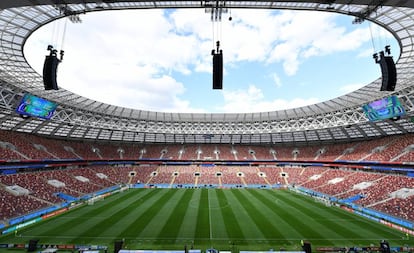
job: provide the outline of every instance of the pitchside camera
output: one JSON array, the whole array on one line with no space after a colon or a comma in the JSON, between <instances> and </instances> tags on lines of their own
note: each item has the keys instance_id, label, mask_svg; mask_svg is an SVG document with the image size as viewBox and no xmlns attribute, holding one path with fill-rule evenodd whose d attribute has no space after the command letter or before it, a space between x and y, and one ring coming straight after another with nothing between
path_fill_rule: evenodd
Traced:
<instances>
[{"instance_id":1,"label":"pitchside camera","mask_svg":"<svg viewBox=\"0 0 414 253\"><path fill-rule=\"evenodd\" d=\"M37 250L37 245L39 241L38 239L32 239L29 241L28 248L27 252L33 252Z\"/></svg>"},{"instance_id":2,"label":"pitchside camera","mask_svg":"<svg viewBox=\"0 0 414 253\"><path fill-rule=\"evenodd\" d=\"M312 253L311 243L308 241L303 241L301 242L302 246L302 250L306 253Z\"/></svg>"},{"instance_id":3,"label":"pitchside camera","mask_svg":"<svg viewBox=\"0 0 414 253\"><path fill-rule=\"evenodd\" d=\"M380 244L381 253L389 253L391 252L390 247L388 242L384 240L382 240L381 239Z\"/></svg>"},{"instance_id":4,"label":"pitchside camera","mask_svg":"<svg viewBox=\"0 0 414 253\"><path fill-rule=\"evenodd\" d=\"M124 241L122 240L116 240L114 243L114 253L117 253L122 249Z\"/></svg>"}]
</instances>

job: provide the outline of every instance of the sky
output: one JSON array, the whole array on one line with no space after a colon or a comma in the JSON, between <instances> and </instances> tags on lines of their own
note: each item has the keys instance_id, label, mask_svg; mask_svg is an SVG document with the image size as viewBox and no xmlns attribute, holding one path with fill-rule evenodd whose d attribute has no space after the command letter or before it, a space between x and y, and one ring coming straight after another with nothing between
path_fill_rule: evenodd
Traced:
<instances>
[{"instance_id":1,"label":"sky","mask_svg":"<svg viewBox=\"0 0 414 253\"><path fill-rule=\"evenodd\" d=\"M67 18L56 21L42 27L30 36L24 47L24 54L29 63L38 73L42 73L44 58L48 54L47 45L53 45L56 49L65 51L64 59L59 65L57 74L58 86L100 102L136 109L164 112L199 113L229 113L273 111L298 107L325 101L353 91L381 77L380 67L372 58L373 53L383 50L384 46L390 44L394 60L398 58L399 48L393 37L378 26L367 21L360 24L352 24L353 17L333 13L302 11L234 9L223 15L221 22L213 22L204 9L158 9L146 10L103 11L80 15L81 23L71 23ZM220 47L223 51L224 76L222 90L212 90L212 60L211 51L216 48L216 41L220 41Z\"/></svg>"}]
</instances>

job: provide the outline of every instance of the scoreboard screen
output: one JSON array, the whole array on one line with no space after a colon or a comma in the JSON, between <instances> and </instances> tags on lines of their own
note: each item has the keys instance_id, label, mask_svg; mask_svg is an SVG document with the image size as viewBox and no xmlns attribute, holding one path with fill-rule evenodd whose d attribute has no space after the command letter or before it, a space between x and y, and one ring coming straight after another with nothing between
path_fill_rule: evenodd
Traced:
<instances>
[{"instance_id":1,"label":"scoreboard screen","mask_svg":"<svg viewBox=\"0 0 414 253\"><path fill-rule=\"evenodd\" d=\"M401 116L405 115L405 110L397 96L390 96L369 103L363 106L362 108L365 114L370 121L375 121L387 119L392 118L397 118Z\"/></svg>"},{"instance_id":2,"label":"scoreboard screen","mask_svg":"<svg viewBox=\"0 0 414 253\"><path fill-rule=\"evenodd\" d=\"M16 112L22 115L32 116L41 118L46 119L50 119L52 116L55 110L56 110L57 104L52 102L30 94L25 94L21 100L20 103L16 109Z\"/></svg>"}]
</instances>

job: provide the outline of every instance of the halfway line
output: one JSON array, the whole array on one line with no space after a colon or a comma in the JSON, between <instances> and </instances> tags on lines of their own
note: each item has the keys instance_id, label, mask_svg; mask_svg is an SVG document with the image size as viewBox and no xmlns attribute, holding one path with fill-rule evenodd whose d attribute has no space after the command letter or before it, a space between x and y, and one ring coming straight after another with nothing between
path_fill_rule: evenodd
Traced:
<instances>
[{"instance_id":1,"label":"halfway line","mask_svg":"<svg viewBox=\"0 0 414 253\"><path fill-rule=\"evenodd\" d=\"M210 201L210 189L208 189L208 206L209 218L209 222L210 236L210 240L214 239L213 238L212 235L212 227L211 216Z\"/></svg>"}]
</instances>

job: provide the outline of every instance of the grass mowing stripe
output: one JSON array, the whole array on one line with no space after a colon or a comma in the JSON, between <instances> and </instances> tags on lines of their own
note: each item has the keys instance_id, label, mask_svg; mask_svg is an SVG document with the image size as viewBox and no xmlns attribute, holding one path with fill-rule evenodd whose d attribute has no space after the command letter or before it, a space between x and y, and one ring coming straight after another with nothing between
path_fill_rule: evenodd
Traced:
<instances>
[{"instance_id":1,"label":"grass mowing stripe","mask_svg":"<svg viewBox=\"0 0 414 253\"><path fill-rule=\"evenodd\" d=\"M286 243L292 238L303 238L300 233L296 230L292 229L288 224L284 222L284 219L280 217L277 213L277 208L275 209L271 208L274 202L268 203L270 202L263 201L263 197L258 190L246 190L246 197L250 200L254 199L256 204L258 203L255 207L261 215L260 219L269 224L269 226L266 226L266 229L270 230L269 232L272 238L276 238L285 242Z\"/></svg>"},{"instance_id":2,"label":"grass mowing stripe","mask_svg":"<svg viewBox=\"0 0 414 253\"><path fill-rule=\"evenodd\" d=\"M316 202L311 206L309 202L303 201L304 198L296 197L294 202L292 196L296 196L291 194L287 197L282 195L281 197L285 202L289 202L293 206L301 210L305 214L310 217L317 224L323 229L324 233L332 238L356 238L361 237L356 230L352 230L342 223L343 217L339 217L331 210L333 209L322 205L321 203ZM324 222L320 222L320 220L324 219ZM317 207L320 210L316 210ZM350 240L349 243L353 243ZM342 243L348 243L347 241Z\"/></svg>"},{"instance_id":3,"label":"grass mowing stripe","mask_svg":"<svg viewBox=\"0 0 414 253\"><path fill-rule=\"evenodd\" d=\"M185 244L190 244L199 250L213 246L221 250L268 250L272 248L282 247L288 250L300 250L300 239L309 239L314 247L323 246L361 246L378 245L379 238L388 240L393 246L412 245L414 238L402 239L403 233L334 207L327 207L309 197L288 191L241 189L226 190L216 189L131 189L130 191L114 195L91 206L82 207L21 230L19 234L23 232L21 237L15 237L13 233L0 237L0 243L24 243L33 238L40 238L40 243L61 244L72 242L78 244L107 245L112 250L113 240L125 238L129 249L183 249ZM276 236L270 239L259 230L252 215L257 215L270 224L271 233L278 233L271 228L276 227L283 238ZM337 223L359 233L360 237L331 234L329 229L335 230L335 227L323 228L318 223L333 225ZM146 237L139 237L145 224L156 224L157 235L150 234ZM212 221L215 237L210 241L209 221ZM56 228L57 234L44 233ZM178 228L166 229L175 222ZM160 219L164 221L152 223L148 220ZM216 233L222 235L219 239ZM176 193L183 191L182 195ZM113 214L113 219L108 218Z\"/></svg>"},{"instance_id":4,"label":"grass mowing stripe","mask_svg":"<svg viewBox=\"0 0 414 253\"><path fill-rule=\"evenodd\" d=\"M304 238L304 237L300 230L293 226L288 222L291 220L287 211L282 217L281 211L283 210L283 206L281 206L276 203L278 201L273 196L271 197L264 193L269 192L264 190L262 191L249 191L257 200L262 202L263 206L262 208L270 213L266 218L268 222L272 222L280 233L281 233L284 238L292 240L293 239L300 239Z\"/></svg>"},{"instance_id":5,"label":"grass mowing stripe","mask_svg":"<svg viewBox=\"0 0 414 253\"><path fill-rule=\"evenodd\" d=\"M211 238L213 239L217 239L228 238L228 236L225 225L222 210L223 208L227 208L227 203L223 206L220 205L221 203L218 198L217 192L218 190L211 189L209 192L210 192L209 196L210 202L210 212L212 220L211 219L212 227Z\"/></svg>"},{"instance_id":6,"label":"grass mowing stripe","mask_svg":"<svg viewBox=\"0 0 414 253\"><path fill-rule=\"evenodd\" d=\"M185 192L185 190L181 189L163 189L163 191L169 191L173 192L173 195L169 196L168 200L164 201L167 203L159 203L156 214L152 216L150 221L146 224L139 235L139 237L144 238L157 238L162 239L166 238L171 239L169 235L165 235L161 233L162 229L167 223L177 205ZM176 235L172 235L172 239L176 237Z\"/></svg>"},{"instance_id":7,"label":"grass mowing stripe","mask_svg":"<svg viewBox=\"0 0 414 253\"><path fill-rule=\"evenodd\" d=\"M281 193L278 191L267 191L267 190L263 192L263 195L267 195L268 201L276 201L277 207L275 207L277 212L291 227L300 232L303 236L303 238L294 238L295 240L299 239L320 238L324 238L322 234L316 229L314 227L310 219L310 217L304 216L301 213L295 212L295 208L294 208L287 203L283 202L280 198ZM327 245L334 245L333 242L326 241Z\"/></svg>"},{"instance_id":8,"label":"grass mowing stripe","mask_svg":"<svg viewBox=\"0 0 414 253\"><path fill-rule=\"evenodd\" d=\"M209 188L207 192L208 194L207 193L208 202L209 218L209 238L211 241L212 237L212 226L211 205L210 190Z\"/></svg>"},{"instance_id":9,"label":"grass mowing stripe","mask_svg":"<svg viewBox=\"0 0 414 253\"><path fill-rule=\"evenodd\" d=\"M252 214L248 213L244 206L245 203L241 203L237 197L241 190L237 189L226 190L226 196L229 201L230 205L233 210L237 220L241 228L244 238L252 238L250 239L264 238L264 236L260 229L252 219Z\"/></svg>"},{"instance_id":10,"label":"grass mowing stripe","mask_svg":"<svg viewBox=\"0 0 414 253\"><path fill-rule=\"evenodd\" d=\"M341 231L340 226L346 226L349 224L343 225L344 218L342 218L347 216L340 216L340 218L332 218L332 214L328 217L317 216L318 218L314 221L326 227L329 222L335 219L337 224L331 225L332 227L327 228L323 230L325 238L329 236L335 245L346 245L352 244L360 246L366 246L370 244L376 244L382 237L376 234L372 237L372 232L369 236L361 232L365 227L361 224L354 224L355 228L350 234L342 233L342 235L334 234L332 232L333 229ZM300 199L302 200L307 199L306 203L302 203L304 204L300 206L307 206L303 209L310 208L316 206L323 209L324 208L322 204L316 202L308 197L296 194L289 193L291 194L284 194L286 199L291 199L293 195L301 203ZM322 238L313 238L312 240L317 243L326 244L325 240ZM332 213L336 213L335 208L329 207L325 207L325 209ZM311 215L314 215L316 209L311 209ZM357 219L361 219L361 217L353 217Z\"/></svg>"},{"instance_id":11,"label":"grass mowing stripe","mask_svg":"<svg viewBox=\"0 0 414 253\"><path fill-rule=\"evenodd\" d=\"M396 231L392 231L387 228L386 227L374 222L366 220L362 226L361 222L366 219L365 218L357 216L340 209L333 207L326 207L320 203L315 203L313 206L312 211L319 213L323 217L318 219L319 221L329 225L330 221L336 221L337 225L334 225L338 228L342 227L342 230L346 230L347 232L341 235L348 238L378 238L378 240L385 238L393 237L397 236L398 238L400 234ZM297 195L299 200L303 201L306 205L310 205L314 200L306 196ZM342 221L346 219L351 219L346 222L346 226L342 225ZM329 211L330 216L328 218L327 212ZM378 228L382 226L382 230ZM351 214L354 217L350 217Z\"/></svg>"},{"instance_id":12,"label":"grass mowing stripe","mask_svg":"<svg viewBox=\"0 0 414 253\"><path fill-rule=\"evenodd\" d=\"M179 231L177 235L177 237L184 238L193 238L195 234L196 227L197 226L193 225L197 223L198 212L199 208L199 202L201 191L191 190L191 198L188 204L188 207L185 214L184 213L184 218Z\"/></svg>"},{"instance_id":13,"label":"grass mowing stripe","mask_svg":"<svg viewBox=\"0 0 414 253\"><path fill-rule=\"evenodd\" d=\"M210 234L209 227L209 212L208 205L208 190L206 189L195 189L195 191L201 191L200 199L199 200L198 205L199 205L197 218L195 236L195 240L194 240L196 244L203 244L203 240L205 243L205 238L209 238Z\"/></svg>"},{"instance_id":14,"label":"grass mowing stripe","mask_svg":"<svg viewBox=\"0 0 414 253\"><path fill-rule=\"evenodd\" d=\"M302 222L303 222L302 226L303 230L308 232L304 234L308 237L305 239L310 239L314 240L319 238L325 240L325 238L329 238L332 241L336 239L342 238L339 234L334 231L335 227L328 227L324 224L314 220L315 216L315 212L310 212L306 205L296 203L298 201L297 197L291 197L295 195L280 194L279 199L286 205L290 207L289 209L291 213L303 218ZM318 232L317 236L313 235L315 230ZM309 233L308 230L312 230L312 233Z\"/></svg>"},{"instance_id":15,"label":"grass mowing stripe","mask_svg":"<svg viewBox=\"0 0 414 253\"><path fill-rule=\"evenodd\" d=\"M133 195L133 197L122 199L122 202L117 201L116 205L109 206L99 214L102 219L95 219L91 218L79 223L75 220L73 225L66 230L63 234L74 235L78 236L73 238L70 243L76 242L78 240L82 240L83 243L93 240L93 237L97 237L102 231L99 229L105 229L110 228L113 223L116 222L117 217L128 212L137 205L137 200L141 197L135 192ZM85 208L94 208L94 206L88 206ZM133 203L133 206L130 204Z\"/></svg>"},{"instance_id":16,"label":"grass mowing stripe","mask_svg":"<svg viewBox=\"0 0 414 253\"><path fill-rule=\"evenodd\" d=\"M116 206L126 199L130 199L135 197L136 193L132 192L128 192L127 194L119 193L112 196L102 201L96 202L95 206L84 206L70 211L61 215L52 218L43 222L46 226L36 226L27 230L24 235L38 234L46 236L48 235L52 237L57 234L64 235L77 235L82 229L80 230L74 227L79 226L83 226L86 220L93 221L92 217L101 217L102 212L114 206ZM76 213L76 217L70 217L75 213Z\"/></svg>"},{"instance_id":17,"label":"grass mowing stripe","mask_svg":"<svg viewBox=\"0 0 414 253\"><path fill-rule=\"evenodd\" d=\"M223 207L221 210L224 220L223 222L225 226L226 231L229 237L229 239L233 240L237 238L243 238L244 236L241 228L238 221L235 216L234 212L230 205L229 201L225 195L223 190L217 190L216 192L218 197L219 205Z\"/></svg>"},{"instance_id":18,"label":"grass mowing stripe","mask_svg":"<svg viewBox=\"0 0 414 253\"><path fill-rule=\"evenodd\" d=\"M89 226L86 226L86 223L81 225L85 228L79 233L77 238L72 239L71 244L82 238L84 243L89 243L95 239L90 237L86 240L85 238L91 235L95 235L96 238L100 237L105 231L110 230L112 235L114 234L113 229L119 227L114 225L121 220L120 217L124 217L134 212L134 210L138 208L144 199L147 199L154 194L154 191L148 191L144 192L143 191L139 192L135 192L134 198L123 199L123 201L117 205L105 211L102 215L107 218L96 221Z\"/></svg>"},{"instance_id":19,"label":"grass mowing stripe","mask_svg":"<svg viewBox=\"0 0 414 253\"><path fill-rule=\"evenodd\" d=\"M357 231L359 231L359 234L363 235L368 238L374 238L379 236L383 239L393 240L391 238L398 238L398 240L403 236L405 236L404 233L390 228L378 223L372 221L364 217L359 216L338 208L332 208L333 212L339 214L347 220L347 223L351 229L352 228L356 227ZM312 199L306 196L299 195L301 198L309 203L313 201ZM296 194L295 192L291 194Z\"/></svg>"},{"instance_id":20,"label":"grass mowing stripe","mask_svg":"<svg viewBox=\"0 0 414 253\"><path fill-rule=\"evenodd\" d=\"M106 238L111 236L115 238L122 238L121 234L125 229L125 227L129 226L132 220L136 218L138 211L142 209L141 206L148 201L152 201L150 200L159 193L156 193L158 192L151 189L136 189L138 195L139 193L139 199L135 201L137 205L135 209L131 209L130 212L123 215L117 218L114 223L110 224L107 224L108 229L103 230L99 233L98 237L104 237Z\"/></svg>"},{"instance_id":21,"label":"grass mowing stripe","mask_svg":"<svg viewBox=\"0 0 414 253\"><path fill-rule=\"evenodd\" d=\"M180 199L174 200L176 199L170 199L173 203L167 208L171 208L171 212L169 216L170 217L166 217L166 222L157 237L166 238L173 238L177 237L179 231L182 224L184 220L184 216L189 206L192 194L191 192L184 189L178 190L180 194Z\"/></svg>"},{"instance_id":22,"label":"grass mowing stripe","mask_svg":"<svg viewBox=\"0 0 414 253\"><path fill-rule=\"evenodd\" d=\"M251 218L254 223L260 230L263 235L265 239L273 239L275 238L282 239L281 243L287 243L282 234L280 234L276 227L272 224L268 222L268 220L262 212L264 207L261 202L260 202L249 193L249 190L241 190L235 192L235 195L238 199L240 203L243 203L243 207Z\"/></svg>"},{"instance_id":23,"label":"grass mowing stripe","mask_svg":"<svg viewBox=\"0 0 414 253\"><path fill-rule=\"evenodd\" d=\"M121 203L125 202L125 200L131 199L136 197L136 192L132 191L128 191L126 192L118 193L110 197L100 201L96 201L93 206L85 206L84 208L80 209L79 208L79 213L78 217L80 216L86 218L99 216L106 210L107 210L113 206L117 206Z\"/></svg>"},{"instance_id":24,"label":"grass mowing stripe","mask_svg":"<svg viewBox=\"0 0 414 253\"><path fill-rule=\"evenodd\" d=\"M135 211L136 216L130 221L128 226L124 227L124 231L119 235L123 238L137 238L146 226L159 211L163 206L167 204L169 199L174 195L174 191L163 189L150 189L156 193L156 194L146 201L141 204L140 208Z\"/></svg>"},{"instance_id":25,"label":"grass mowing stripe","mask_svg":"<svg viewBox=\"0 0 414 253\"><path fill-rule=\"evenodd\" d=\"M362 233L364 236L368 238L372 238L379 235L378 234L378 233L373 231L376 231L376 229L372 229L370 230L371 234L369 237L366 233L364 233L365 228L364 227L366 226L361 226L361 223L357 223L355 222L353 223L347 223L347 228L351 231L356 231L354 232L348 233L348 237L354 238L359 237L360 237ZM325 212L328 210L337 217L343 218L348 217L344 215L344 212L339 212L340 210L339 209L331 208L325 208L325 211L322 209L324 209L323 205L320 204L315 206L316 208L313 210L318 211L316 207L320 207L320 212ZM381 226L381 225L377 223L373 223L370 220L369 225L377 227ZM310 199L305 197L306 196L302 196L301 200L307 200L307 202L311 201ZM353 217L354 220L360 220L365 218L359 217ZM324 219L326 220L323 220L324 223L329 223L329 220ZM387 233L392 232L388 228ZM379 239L384 238L382 235ZM365 232L369 233L369 230Z\"/></svg>"}]
</instances>

